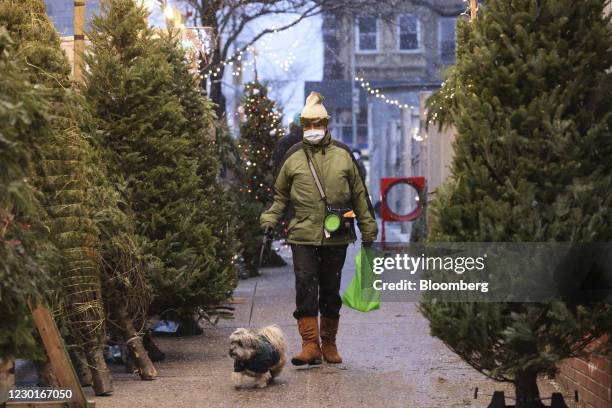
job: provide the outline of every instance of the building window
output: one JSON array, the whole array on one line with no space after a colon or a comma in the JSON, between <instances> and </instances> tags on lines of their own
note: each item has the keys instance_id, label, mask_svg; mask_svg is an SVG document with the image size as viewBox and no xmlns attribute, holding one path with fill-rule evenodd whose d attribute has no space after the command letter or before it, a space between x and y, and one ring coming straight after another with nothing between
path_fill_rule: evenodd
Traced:
<instances>
[{"instance_id":1,"label":"building window","mask_svg":"<svg viewBox=\"0 0 612 408\"><path fill-rule=\"evenodd\" d=\"M376 51L378 48L378 24L376 16L362 16L357 19L357 50L362 51Z\"/></svg>"},{"instance_id":2,"label":"building window","mask_svg":"<svg viewBox=\"0 0 612 408\"><path fill-rule=\"evenodd\" d=\"M451 63L455 61L456 42L456 18L450 17L441 17L439 20L439 39L440 61Z\"/></svg>"},{"instance_id":3,"label":"building window","mask_svg":"<svg viewBox=\"0 0 612 408\"><path fill-rule=\"evenodd\" d=\"M407 14L398 16L398 31L399 49L403 51L411 51L418 50L420 46L420 24L416 15Z\"/></svg>"}]
</instances>

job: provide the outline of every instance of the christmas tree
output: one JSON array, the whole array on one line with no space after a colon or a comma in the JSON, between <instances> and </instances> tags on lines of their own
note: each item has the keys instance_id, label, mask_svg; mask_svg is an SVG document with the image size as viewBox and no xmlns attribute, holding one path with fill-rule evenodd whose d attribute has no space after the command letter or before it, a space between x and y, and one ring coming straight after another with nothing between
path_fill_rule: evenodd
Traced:
<instances>
[{"instance_id":1,"label":"christmas tree","mask_svg":"<svg viewBox=\"0 0 612 408\"><path fill-rule=\"evenodd\" d=\"M207 121L206 104L198 107L203 109L202 117L187 117L184 104L194 103L180 100L174 63L185 64L169 55L167 45L146 24L148 10L131 0L108 0L101 3L100 14L92 19L89 35L91 45L87 59L89 70L85 77L84 95L100 129L98 140L104 151L103 156L111 171L111 181L124 188L125 200L134 212L136 233L148 259L147 276L153 291L152 313L158 313L165 317L189 320L193 314L209 307L228 295L226 277L215 275L219 260L215 251L218 244L214 233L206 223L202 211L203 203L207 202L202 177L202 164L194 148L197 135L191 135L192 128L191 119Z\"/></svg>"},{"instance_id":2,"label":"christmas tree","mask_svg":"<svg viewBox=\"0 0 612 408\"><path fill-rule=\"evenodd\" d=\"M261 246L263 238L263 232L259 226L259 215L273 202L273 170L272 155L276 141L285 134L282 125L282 114L274 102L268 96L268 89L258 81L246 84L241 109L244 119L240 128L240 139L238 145L241 163L239 195L239 210L240 216L239 235L242 239L242 254L247 268L252 276L257 274ZM272 252L273 257L277 254Z\"/></svg>"},{"instance_id":3,"label":"christmas tree","mask_svg":"<svg viewBox=\"0 0 612 408\"><path fill-rule=\"evenodd\" d=\"M54 272L61 286L61 303L56 306L72 337L84 349L89 364L93 371L94 387L97 394L105 394L113 391L110 375L102 353L104 338L104 309L101 297L99 232L93 219L96 209L93 203L94 177L91 159L93 152L90 143L80 132L77 118L79 109L76 97L71 88L69 62L60 47L60 39L45 11L45 3L41 0L0 0L0 25L5 25L18 46L18 53L22 60L30 81L49 89L47 99L50 105L50 137L40 143L41 158L37 163L37 170L40 176L35 179L37 186L43 194L43 203L49 215L52 240L60 251L61 265Z\"/></svg>"},{"instance_id":4,"label":"christmas tree","mask_svg":"<svg viewBox=\"0 0 612 408\"><path fill-rule=\"evenodd\" d=\"M146 281L144 255L134 230L134 215L128 203L123 200L120 192L123 187L118 188L107 180L108 170L101 159L98 148L97 154L91 159L98 176L94 195L97 205L97 210L94 215L94 219L100 233L102 273L102 289L109 331L108 334L113 342L125 342L128 359L138 371L142 379L150 380L156 377L157 373L144 347L142 336L147 321L150 302L150 290ZM88 127L93 121L85 120L83 126L91 135L96 131ZM85 119L90 119L87 115L83 115Z\"/></svg>"},{"instance_id":5,"label":"christmas tree","mask_svg":"<svg viewBox=\"0 0 612 408\"><path fill-rule=\"evenodd\" d=\"M475 22L459 22L457 61L443 87L431 100L430 120L453 125L457 128L451 183L439 190L432 206L431 240L463 242L546 241L575 242L609 242L612 237L612 145L609 131L612 120L612 77L608 70L612 63L612 37L608 18L604 16L604 0L586 0L579 3L569 0L490 0ZM519 407L542 407L536 380L540 373L554 373L560 360L580 353L589 342L612 329L612 304L569 305L562 303L425 303L419 307L430 322L431 331L474 368L496 380L513 382Z\"/></svg>"},{"instance_id":6,"label":"christmas tree","mask_svg":"<svg viewBox=\"0 0 612 408\"><path fill-rule=\"evenodd\" d=\"M3 384L1 379L9 374L14 358L45 359L34 337L34 327L26 302L28 296L44 300L45 293L51 286L50 268L54 267L53 263L54 249L50 244L47 229L48 221L38 193L31 181L35 173L35 162L42 158L38 147L49 137L48 106L45 101L47 91L36 87L28 81L25 69L15 55L15 47L5 28L0 26L0 125L0 222L0 327L0 389L12 389L15 384Z\"/></svg>"},{"instance_id":7,"label":"christmas tree","mask_svg":"<svg viewBox=\"0 0 612 408\"><path fill-rule=\"evenodd\" d=\"M237 213L228 188L220 179L221 164L216 137L218 132L217 120L213 104L203 93L196 75L200 75L185 61L185 51L180 45L178 32L171 30L166 35L162 35L161 42L162 49L173 70L174 95L179 99L186 121L183 131L187 133L192 145L188 152L197 163L197 174L199 178L201 192L197 208L197 222L203 223L209 228L216 239L212 243L214 247L215 261L210 263L208 267L210 275L206 286L210 304L217 304L224 301L235 287L238 275L238 267L234 258L238 249L237 230Z\"/></svg>"}]
</instances>

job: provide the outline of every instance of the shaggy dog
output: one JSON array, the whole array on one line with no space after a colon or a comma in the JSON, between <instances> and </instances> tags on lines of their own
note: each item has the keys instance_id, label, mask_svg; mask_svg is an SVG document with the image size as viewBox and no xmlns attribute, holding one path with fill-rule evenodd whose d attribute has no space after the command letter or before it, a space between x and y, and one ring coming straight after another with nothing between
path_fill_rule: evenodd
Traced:
<instances>
[{"instance_id":1,"label":"shaggy dog","mask_svg":"<svg viewBox=\"0 0 612 408\"><path fill-rule=\"evenodd\" d=\"M240 388L243 384L245 377L251 377L255 379L255 386L258 388L263 388L267 386L269 382L280 374L285 364L286 360L285 352L286 348L286 343L285 336L279 326L275 325L271 325L263 328L259 331L251 329L240 328L234 331L230 336L230 341L229 354L234 360L234 371L232 374L232 378L235 388Z\"/></svg>"}]
</instances>

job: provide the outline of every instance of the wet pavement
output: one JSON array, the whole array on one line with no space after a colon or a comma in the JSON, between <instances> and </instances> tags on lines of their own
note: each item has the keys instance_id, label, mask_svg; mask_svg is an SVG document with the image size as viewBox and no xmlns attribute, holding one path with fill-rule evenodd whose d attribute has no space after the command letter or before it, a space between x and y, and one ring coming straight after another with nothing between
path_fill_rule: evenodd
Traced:
<instances>
[{"instance_id":1,"label":"wet pavement","mask_svg":"<svg viewBox=\"0 0 612 408\"><path fill-rule=\"evenodd\" d=\"M240 282L234 296L243 302L236 305L235 319L222 321L215 327L207 327L203 336L176 338L157 338L157 343L167 356L165 361L157 364L159 378L152 382L140 381L136 375L122 373L119 366L114 367L115 392L112 396L95 398L97 408L171 407L175 408L242 407L313 407L395 407L420 408L487 407L489 400L482 396L473 400L473 389L478 386L481 394L491 394L495 390L505 390L508 396L512 394L510 386L489 380L463 362L437 339L429 336L428 323L411 303L383 303L380 310L362 313L343 307L338 340L339 349L346 363L338 366L326 365L308 369L295 369L289 362L276 382L264 389L234 389L230 380L233 362L228 356L228 337L236 327L247 327L254 289L257 282L253 306L252 325L256 327L278 323L287 335L289 355L298 351L300 344L296 323L291 314L294 307L294 286L292 265L284 267L265 269L261 277ZM358 246L349 246L349 253L343 273L342 288L348 286L354 270L354 259ZM541 394L549 394L557 388L553 382L541 380Z\"/></svg>"}]
</instances>

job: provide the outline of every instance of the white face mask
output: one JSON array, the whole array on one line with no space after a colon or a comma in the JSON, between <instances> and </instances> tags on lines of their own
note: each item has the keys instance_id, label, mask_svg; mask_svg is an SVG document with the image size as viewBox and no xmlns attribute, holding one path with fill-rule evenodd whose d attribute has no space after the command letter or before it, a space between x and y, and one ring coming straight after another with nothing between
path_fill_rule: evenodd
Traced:
<instances>
[{"instance_id":1,"label":"white face mask","mask_svg":"<svg viewBox=\"0 0 612 408\"><path fill-rule=\"evenodd\" d=\"M310 143L315 144L317 144L324 138L325 134L325 130L321 129L312 129L304 131L304 139Z\"/></svg>"}]
</instances>

